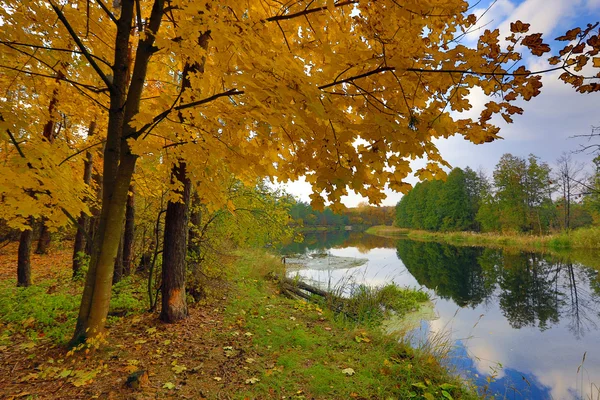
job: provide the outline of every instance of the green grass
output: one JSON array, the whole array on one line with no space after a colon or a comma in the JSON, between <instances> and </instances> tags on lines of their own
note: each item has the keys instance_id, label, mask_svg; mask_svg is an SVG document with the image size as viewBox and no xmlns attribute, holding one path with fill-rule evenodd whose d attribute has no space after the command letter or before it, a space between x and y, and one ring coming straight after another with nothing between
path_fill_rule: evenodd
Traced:
<instances>
[{"instance_id":1,"label":"green grass","mask_svg":"<svg viewBox=\"0 0 600 400\"><path fill-rule=\"evenodd\" d=\"M25 335L35 342L39 339L46 338L60 345L66 344L72 335L79 308L83 283L79 281L71 281L70 270L59 274L55 278L42 281L26 288L16 287L16 281L12 279L0 281L0 327L4 326L5 333L3 337L8 338L14 334L21 334ZM143 292L143 284L137 279L127 277L113 287L113 294L111 301L110 313L123 316L143 310L146 305ZM117 317L109 317L109 324Z\"/></svg>"},{"instance_id":2,"label":"green grass","mask_svg":"<svg viewBox=\"0 0 600 400\"><path fill-rule=\"evenodd\" d=\"M381 324L383 320L392 316L402 316L410 312L418 310L421 304L429 300L429 296L427 293L417 290L405 288L401 288L392 283L379 287L353 284L349 287L340 287L335 290L334 296L326 301L318 299L324 306L336 311L339 318L346 318L352 321L368 326L376 326ZM341 297L342 292L348 293L348 297Z\"/></svg>"},{"instance_id":3,"label":"green grass","mask_svg":"<svg viewBox=\"0 0 600 400\"><path fill-rule=\"evenodd\" d=\"M229 324L237 324L242 332L252 332L252 353L260 356L271 368L257 372L259 381L246 391L242 390L235 398L265 398L269 397L346 399L357 398L443 398L442 389L455 399L473 399L478 397L445 371L431 353L411 348L394 337L385 334L376 322L381 319L380 303L397 312L409 312L429 297L425 293L411 290L407 291L391 285L375 289L357 285L354 291L353 302L348 305L346 311L350 310L363 317L360 323L342 313L336 313L319 304L287 299L277 293L277 285L273 282L265 282L264 277L269 268L281 268L276 261L260 253L244 254L237 263L237 295L228 304L225 317ZM351 376L342 372L349 368L355 372Z\"/></svg>"},{"instance_id":4,"label":"green grass","mask_svg":"<svg viewBox=\"0 0 600 400\"><path fill-rule=\"evenodd\" d=\"M387 237L395 237L405 235L410 231L408 229L400 228L393 226L381 225L373 226L368 228L365 232L369 234Z\"/></svg>"}]
</instances>

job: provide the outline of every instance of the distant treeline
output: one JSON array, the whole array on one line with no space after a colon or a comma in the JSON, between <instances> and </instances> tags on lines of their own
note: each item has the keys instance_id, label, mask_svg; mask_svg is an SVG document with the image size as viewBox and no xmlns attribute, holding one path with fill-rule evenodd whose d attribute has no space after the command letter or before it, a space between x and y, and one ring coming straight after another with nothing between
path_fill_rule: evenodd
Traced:
<instances>
[{"instance_id":1,"label":"distant treeline","mask_svg":"<svg viewBox=\"0 0 600 400\"><path fill-rule=\"evenodd\" d=\"M491 180L482 172L476 172L468 167L464 170L457 168L452 170L445 181L426 181L417 184L396 206L396 225L405 228L438 231L529 232L539 234L593 224L600 213L600 159L595 159L596 170L592 176L583 177L582 167L565 155L557 161L557 171L553 172L549 165L532 154L526 160L506 153L501 158L495 168Z\"/></svg>"},{"instance_id":2,"label":"distant treeline","mask_svg":"<svg viewBox=\"0 0 600 400\"><path fill-rule=\"evenodd\" d=\"M383 207L379 207L362 204L355 208L349 208L339 214L326 207L323 211L318 211L312 208L309 204L302 202L298 202L293 204L289 212L293 225L308 227L340 227L352 225L353 226L361 225L365 226L384 225L390 225L394 222L395 212L393 206Z\"/></svg>"}]
</instances>

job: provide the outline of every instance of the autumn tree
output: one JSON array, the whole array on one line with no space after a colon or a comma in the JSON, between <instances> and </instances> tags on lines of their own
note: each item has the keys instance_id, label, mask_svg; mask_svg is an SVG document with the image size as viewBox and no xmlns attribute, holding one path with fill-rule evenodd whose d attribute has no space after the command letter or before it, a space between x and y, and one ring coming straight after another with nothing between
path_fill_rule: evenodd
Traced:
<instances>
[{"instance_id":1,"label":"autumn tree","mask_svg":"<svg viewBox=\"0 0 600 400\"><path fill-rule=\"evenodd\" d=\"M408 191L409 159L426 158L427 165L415 173L421 180L442 175L446 163L431 140L458 134L477 144L496 139L500 130L489 122L495 113L507 120L523 111L513 102L538 95L541 85L540 75L517 65L526 50L539 57L550 50L539 34L528 34L528 24L515 22L506 41L501 40L499 31L485 31L473 49L456 40L471 30L478 19L470 13L466 0L419 2L341 0L299 1L283 5L278 2L123 0L110 6L98 0L81 7L75 3L25 0L4 2L0 43L34 55L24 68L21 60L3 58L3 69L28 80L57 79L51 60L55 53L65 53L76 68L68 68L62 81L76 94L60 102L77 122L82 102L98 109L107 126L104 146L102 206L73 342L101 333L108 311L114 262L119 246L129 188L138 157L155 156L167 147L185 164L203 202L218 204L226 201L226 192L218 187L224 176L234 175L247 184L259 177L276 177L283 182L304 176L313 187L312 204L321 208L327 198L337 207L340 197L353 190L375 203L382 201L386 185L395 190ZM578 42L574 47L550 58L554 70L564 70L561 78L582 93L600 90L595 77L588 79L578 72L600 49L596 26L569 31L561 40ZM16 152L21 142L7 134L31 119L29 108L12 116L3 105L2 139ZM451 112L470 109L468 94L478 86L489 96L497 96L501 101L489 101L478 119L462 118ZM192 77L190 89L183 90L181 76L185 65L206 61L204 75ZM211 32L206 48L200 46L197 39L202 32ZM60 161L52 160L53 171Z\"/></svg>"}]
</instances>

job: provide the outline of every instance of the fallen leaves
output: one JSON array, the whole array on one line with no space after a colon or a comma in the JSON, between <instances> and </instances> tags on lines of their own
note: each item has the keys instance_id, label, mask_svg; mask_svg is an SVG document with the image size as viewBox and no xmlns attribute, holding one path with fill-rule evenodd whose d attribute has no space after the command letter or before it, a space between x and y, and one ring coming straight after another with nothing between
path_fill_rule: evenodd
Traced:
<instances>
[{"instance_id":1,"label":"fallen leaves","mask_svg":"<svg viewBox=\"0 0 600 400\"><path fill-rule=\"evenodd\" d=\"M171 382L165 382L162 387L162 388L166 389L171 390L175 389L175 384Z\"/></svg>"},{"instance_id":2,"label":"fallen leaves","mask_svg":"<svg viewBox=\"0 0 600 400\"><path fill-rule=\"evenodd\" d=\"M173 361L171 364L172 366L171 370L176 374L178 374L182 373L187 370L187 367L185 365L181 365L177 364L177 361Z\"/></svg>"}]
</instances>

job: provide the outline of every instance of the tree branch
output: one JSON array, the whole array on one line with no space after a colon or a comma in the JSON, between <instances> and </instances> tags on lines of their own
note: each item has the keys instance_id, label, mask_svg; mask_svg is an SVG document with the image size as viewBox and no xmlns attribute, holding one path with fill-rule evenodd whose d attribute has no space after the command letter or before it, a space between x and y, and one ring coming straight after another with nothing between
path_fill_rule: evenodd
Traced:
<instances>
[{"instance_id":1,"label":"tree branch","mask_svg":"<svg viewBox=\"0 0 600 400\"><path fill-rule=\"evenodd\" d=\"M296 17L308 15L313 13L322 11L327 10L328 6L320 6L322 7L317 7L310 9L305 9L301 11L294 13L270 17L264 20L265 21L269 22L285 20L296 18ZM342 7L348 5L358 4L360 2L357 0L348 0L346 1L342 1L334 4L334 8Z\"/></svg>"},{"instance_id":2,"label":"tree branch","mask_svg":"<svg viewBox=\"0 0 600 400\"><path fill-rule=\"evenodd\" d=\"M81 40L70 24L61 10L54 4L53 0L49 0L52 8L55 12L69 33L72 38L80 49L82 53L87 60L105 84L112 93L114 90L113 84L100 68L96 62L94 58L83 44Z\"/></svg>"},{"instance_id":3,"label":"tree branch","mask_svg":"<svg viewBox=\"0 0 600 400\"><path fill-rule=\"evenodd\" d=\"M69 83L75 86L80 86L86 89L96 93L100 93L107 89L100 89L92 85L85 84L68 79L50 75L43 74L35 72L20 69L4 65L0 65L0 69L6 69L22 73L33 76L37 76L51 79L56 80L64 81Z\"/></svg>"},{"instance_id":4,"label":"tree branch","mask_svg":"<svg viewBox=\"0 0 600 400\"><path fill-rule=\"evenodd\" d=\"M19 154L22 158L25 158L25 156L20 147L19 144L16 139L12 133L9 129L5 129L8 134L11 141L16 148Z\"/></svg>"},{"instance_id":5,"label":"tree branch","mask_svg":"<svg viewBox=\"0 0 600 400\"><path fill-rule=\"evenodd\" d=\"M331 82L331 83L319 86L318 88L322 90L331 87L335 86L339 84L348 83L354 80L385 72L390 71L395 71L395 67L391 67L385 66L387 67L381 67L367 72L362 74L357 75L338 81Z\"/></svg>"},{"instance_id":6,"label":"tree branch","mask_svg":"<svg viewBox=\"0 0 600 400\"><path fill-rule=\"evenodd\" d=\"M20 46L33 48L47 50L52 51L67 52L76 54L80 54L84 55L84 53L80 51L61 48L49 47L44 46L40 45L30 44L18 42L0 41L0 44L6 45L10 47L13 46ZM110 67L112 67L110 63L100 57L90 54L90 56Z\"/></svg>"},{"instance_id":7,"label":"tree branch","mask_svg":"<svg viewBox=\"0 0 600 400\"><path fill-rule=\"evenodd\" d=\"M538 71L514 72L495 72L477 71L453 69L440 69L436 70L419 68L408 68L404 70L409 72L430 73L454 73L474 75L487 76L528 76L541 74L551 72L558 70L567 70L565 66L556 67ZM336 81L317 87L322 90L341 84L351 82L354 80L385 72L396 71L396 67L386 66L387 67L382 67L357 75L337 81Z\"/></svg>"},{"instance_id":8,"label":"tree branch","mask_svg":"<svg viewBox=\"0 0 600 400\"><path fill-rule=\"evenodd\" d=\"M96 0L96 1L109 18L113 21L113 23L117 24L118 22L117 18L112 14L108 8L103 2L102 0Z\"/></svg>"},{"instance_id":9,"label":"tree branch","mask_svg":"<svg viewBox=\"0 0 600 400\"><path fill-rule=\"evenodd\" d=\"M137 138L152 126L157 124L166 118L167 118L170 113L174 111L179 111L208 103L222 97L225 97L244 94L244 91L239 91L236 89L232 89L221 93L219 93L204 99L173 107L170 108L162 112L153 118L153 120L145 125L139 130L130 135L123 138L125 140L132 137Z\"/></svg>"},{"instance_id":10,"label":"tree branch","mask_svg":"<svg viewBox=\"0 0 600 400\"><path fill-rule=\"evenodd\" d=\"M69 156L63 160L57 165L60 166L67 161L72 158L98 145L102 144L106 142L106 139L104 139L96 143L91 145L84 148Z\"/></svg>"}]
</instances>

